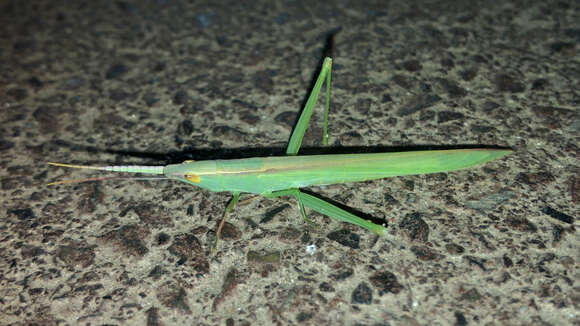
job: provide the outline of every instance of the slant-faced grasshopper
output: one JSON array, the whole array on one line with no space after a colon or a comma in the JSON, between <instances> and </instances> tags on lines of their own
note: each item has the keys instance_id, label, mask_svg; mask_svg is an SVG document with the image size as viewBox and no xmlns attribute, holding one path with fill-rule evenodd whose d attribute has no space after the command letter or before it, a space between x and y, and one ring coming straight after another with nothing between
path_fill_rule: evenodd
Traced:
<instances>
[{"instance_id":1,"label":"slant-faced grasshopper","mask_svg":"<svg viewBox=\"0 0 580 326\"><path fill-rule=\"evenodd\" d=\"M330 95L331 70L332 60L327 57L323 62L321 70L301 115L290 138L285 156L273 157L264 157L224 160L186 161L182 163L163 166L89 166L58 163L47 163L54 166L95 170L159 175L163 179L177 180L212 191L232 191L233 197L226 207L222 220L217 231L218 238L228 213L235 205L241 193L254 193L269 198L283 196L295 196L303 219L309 221L305 211L306 207L335 219L357 225L382 235L386 232L384 227L358 217L334 205L300 190L302 187L371 180L397 176L443 172L466 168L485 163L511 153L510 149L482 148L351 154L311 155L297 156L301 143L323 83L326 79L326 92L322 142L326 146L328 141L327 125ZM103 178L93 178L80 180L58 181L51 184L100 180Z\"/></svg>"}]
</instances>

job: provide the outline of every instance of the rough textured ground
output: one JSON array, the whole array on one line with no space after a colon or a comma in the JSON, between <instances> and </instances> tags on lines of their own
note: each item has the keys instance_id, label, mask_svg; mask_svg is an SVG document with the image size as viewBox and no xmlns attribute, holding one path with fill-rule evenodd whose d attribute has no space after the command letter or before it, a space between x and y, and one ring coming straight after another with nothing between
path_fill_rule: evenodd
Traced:
<instances>
[{"instance_id":1,"label":"rough textured ground","mask_svg":"<svg viewBox=\"0 0 580 326\"><path fill-rule=\"evenodd\" d=\"M462 1L221 1L222 5L190 1L13 1L0 3L0 160L1 164L0 275L0 324L27 325L216 325L294 324L401 325L578 325L580 296L578 223L580 187L579 149L580 7L572 1ZM399 147L474 144L514 147L514 154L481 167L452 173L404 177L370 182L319 187L311 190L386 224L390 235L380 239L365 230L312 214L321 229L304 225L291 199L257 199L235 209L215 257L209 253L216 225L230 196L225 193L211 193L173 182L114 181L46 187L45 182L86 176L92 173L47 167L46 162L163 164L182 160L267 155L281 153L326 48L334 51L333 100L330 124L331 142L334 147ZM319 147L320 122L318 118L305 138L306 146Z\"/></svg>"}]
</instances>

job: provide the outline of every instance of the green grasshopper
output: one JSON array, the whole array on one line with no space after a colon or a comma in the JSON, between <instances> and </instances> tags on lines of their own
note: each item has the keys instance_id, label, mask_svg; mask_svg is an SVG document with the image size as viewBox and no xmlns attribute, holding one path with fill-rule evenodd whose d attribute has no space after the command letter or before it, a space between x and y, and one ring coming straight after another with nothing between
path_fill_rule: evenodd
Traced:
<instances>
[{"instance_id":1,"label":"green grasshopper","mask_svg":"<svg viewBox=\"0 0 580 326\"><path fill-rule=\"evenodd\" d=\"M297 156L300 147L323 83L326 81L326 91L322 141L324 145L328 144L327 124L329 107L332 59L327 57L323 62L320 72L299 119L290 138L285 156L221 160L191 161L163 166L89 166L58 163L47 163L54 166L105 171L160 175L160 178L180 181L215 192L228 191L234 195L227 205L221 222L216 233L216 240L220 236L226 217L238 201L241 193L253 193L269 198L284 196L293 196L297 201L302 218L309 223L305 210L306 207L335 219L360 226L381 235L386 232L385 227L376 224L352 214L332 204L300 190L300 188L315 185L327 185L339 183L364 181L397 176L445 172L471 167L499 158L512 152L508 149L480 148L377 153L314 155ZM80 180L58 181L51 184L100 180L103 178L93 178Z\"/></svg>"}]
</instances>

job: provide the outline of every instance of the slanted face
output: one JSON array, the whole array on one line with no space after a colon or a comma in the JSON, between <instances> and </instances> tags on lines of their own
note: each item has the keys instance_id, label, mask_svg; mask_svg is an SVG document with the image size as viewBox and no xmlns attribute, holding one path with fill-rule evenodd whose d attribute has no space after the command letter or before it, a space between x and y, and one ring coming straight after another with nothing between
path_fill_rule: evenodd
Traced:
<instances>
[{"instance_id":1,"label":"slanted face","mask_svg":"<svg viewBox=\"0 0 580 326\"><path fill-rule=\"evenodd\" d=\"M215 191L223 191L219 176L217 176L216 169L216 161L186 161L180 164L167 165L164 170L164 175L168 178L180 181L199 187Z\"/></svg>"}]
</instances>

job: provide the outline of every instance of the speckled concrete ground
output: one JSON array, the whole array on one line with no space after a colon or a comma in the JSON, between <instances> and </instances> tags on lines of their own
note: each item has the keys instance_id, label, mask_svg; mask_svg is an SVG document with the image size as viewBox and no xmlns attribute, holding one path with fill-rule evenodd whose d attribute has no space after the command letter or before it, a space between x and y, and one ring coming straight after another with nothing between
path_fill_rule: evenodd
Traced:
<instances>
[{"instance_id":1,"label":"speckled concrete ground","mask_svg":"<svg viewBox=\"0 0 580 326\"><path fill-rule=\"evenodd\" d=\"M463 6L460 1L285 1L222 1L222 5L189 1L13 1L0 4L0 91L1 115L0 324L23 325L254 325L258 324L437 325L579 325L579 196L580 8L574 1L477 1ZM333 103L330 124L331 142L333 147L399 147L474 144L514 147L514 154L476 169L310 189L387 224L389 235L379 239L370 232L311 213L321 229L304 225L292 199L257 199L234 209L215 257L209 254L217 223L230 196L225 193L211 193L173 182L123 180L46 187L45 182L94 174L46 166L46 162L163 164L182 160L268 155L282 152L330 36L334 32ZM304 141L316 150L320 133L320 118L316 118Z\"/></svg>"}]
</instances>

